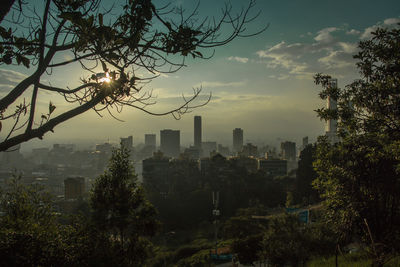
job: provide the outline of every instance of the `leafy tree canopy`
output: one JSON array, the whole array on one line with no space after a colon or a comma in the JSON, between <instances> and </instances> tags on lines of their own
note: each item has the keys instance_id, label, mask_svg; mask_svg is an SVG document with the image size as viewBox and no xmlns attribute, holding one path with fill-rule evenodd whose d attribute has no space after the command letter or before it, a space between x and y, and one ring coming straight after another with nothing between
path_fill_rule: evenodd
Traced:
<instances>
[{"instance_id":1,"label":"leafy tree canopy","mask_svg":"<svg viewBox=\"0 0 400 267\"><path fill-rule=\"evenodd\" d=\"M145 237L154 235L157 225L155 218L156 212L153 206L145 199L142 187L138 185L136 176L130 159L128 150L122 146L120 149L114 150L109 165L108 169L104 174L97 178L92 190L90 199L93 210L94 225L100 229L108 238L113 239L123 254L126 265L142 265L149 251L150 243Z\"/></svg>"},{"instance_id":2,"label":"leafy tree canopy","mask_svg":"<svg viewBox=\"0 0 400 267\"><path fill-rule=\"evenodd\" d=\"M337 110L321 109L317 111L321 119L338 119L339 134L342 140L337 144L331 144L324 138L320 138L317 148L316 162L314 163L318 176L313 185L321 192L328 209L328 218L335 226L336 233L343 239L350 238L356 235L362 238L365 243L370 245L371 253L375 257L376 264L381 265L394 252L400 252L400 234L398 228L400 223L400 92L400 26L393 29L377 29L370 40L361 41L359 45L360 51L355 57L358 61L357 66L360 70L361 78L348 85L343 89L330 87L330 76L318 74L315 78L316 83L322 85L324 89L320 95L323 99L331 97L337 100L338 106Z\"/></svg>"},{"instance_id":3,"label":"leafy tree canopy","mask_svg":"<svg viewBox=\"0 0 400 267\"><path fill-rule=\"evenodd\" d=\"M19 178L12 178L6 189L0 192L0 210L2 214L0 217L0 266L70 266L83 264L87 265L92 253L92 245L88 238L87 229L84 229L83 224L79 224L63 225L58 223L58 217L54 211L54 204L50 195L37 186L26 186L22 184Z\"/></svg>"},{"instance_id":4,"label":"leafy tree canopy","mask_svg":"<svg viewBox=\"0 0 400 267\"><path fill-rule=\"evenodd\" d=\"M307 205L315 203L319 201L319 197L318 192L312 186L312 181L315 179L317 175L313 167L313 162L315 159L316 145L309 144L301 151L298 164L298 167L296 171L296 179L294 188L294 192L295 202L300 204Z\"/></svg>"}]
</instances>

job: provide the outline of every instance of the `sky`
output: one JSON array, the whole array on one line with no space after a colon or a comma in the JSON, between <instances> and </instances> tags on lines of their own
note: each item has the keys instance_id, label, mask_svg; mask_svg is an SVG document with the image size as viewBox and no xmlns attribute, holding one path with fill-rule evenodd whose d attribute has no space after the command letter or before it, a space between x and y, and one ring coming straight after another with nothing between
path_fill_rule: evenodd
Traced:
<instances>
[{"instance_id":1,"label":"sky","mask_svg":"<svg viewBox=\"0 0 400 267\"><path fill-rule=\"evenodd\" d=\"M232 129L241 127L244 131L244 141L260 145L265 144L275 145L284 140L294 141L300 144L302 137L309 136L310 141L315 141L318 136L324 134L326 124L318 118L314 110L326 104L318 98L319 87L314 84L313 75L321 72L337 78L339 87L343 87L359 77L352 55L356 54L358 42L369 38L376 27L392 27L400 21L400 2L385 0L379 1L371 0L324 1L308 0L297 1L281 0L264 1L258 0L251 14L261 13L247 28L248 33L254 33L268 25L265 31L253 37L239 38L224 46L216 48L214 56L209 60L191 59L186 60L187 66L178 72L159 76L146 86L143 90L152 90L158 104L150 107L151 111L167 111L182 103L182 95L190 96L194 88L202 88L202 94L197 103L201 103L211 93L211 101L205 106L196 109L177 120L171 116L155 117L130 108L125 108L117 116L122 122L105 113L100 117L92 110L54 128L55 132L46 134L43 140L33 140L23 144L22 149L28 150L34 147L47 147L54 143L82 143L94 144L108 141L118 143L120 137L133 136L135 145L144 142L144 133L155 133L159 144L159 132L163 129L172 129L181 130L181 144L186 146L193 143L193 116L202 115L203 141L215 141L224 145L232 146ZM78 66L72 66L59 70L54 70L51 76L44 77L46 81L54 85L73 87L79 85L79 78L88 75ZM0 65L0 94L3 95L19 81L34 70L11 66ZM199 10L199 17L218 17L223 1L201 0ZM48 106L48 101L51 100L57 105L57 113L68 107L59 98L42 94L40 100L41 105ZM197 1L187 0L172 1L172 5L181 6L188 12L193 9ZM249 1L243 0L231 0L233 11L237 11ZM202 54L211 55L214 50L204 50ZM159 0L154 3L161 6L167 1ZM222 33L224 34L230 29L224 28ZM0 138L4 138L4 130Z\"/></svg>"}]
</instances>

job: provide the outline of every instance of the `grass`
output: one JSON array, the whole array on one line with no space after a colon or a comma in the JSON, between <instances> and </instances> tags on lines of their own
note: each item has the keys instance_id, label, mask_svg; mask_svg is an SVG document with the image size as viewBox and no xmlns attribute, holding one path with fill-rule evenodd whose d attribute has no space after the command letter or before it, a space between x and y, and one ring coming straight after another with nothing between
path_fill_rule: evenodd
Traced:
<instances>
[{"instance_id":1,"label":"grass","mask_svg":"<svg viewBox=\"0 0 400 267\"><path fill-rule=\"evenodd\" d=\"M343 267L364 267L372 265L372 260L362 253L353 253L355 254L338 255L338 266ZM306 267L314 267L327 266L325 267L335 266L335 256L328 258L318 258L314 259L307 263ZM400 266L400 257L395 257L384 265L384 267L396 267Z\"/></svg>"},{"instance_id":2,"label":"grass","mask_svg":"<svg viewBox=\"0 0 400 267\"><path fill-rule=\"evenodd\" d=\"M341 256L338 256L338 266L343 267L363 267L370 266L372 262L370 259L363 259L359 257L355 258L353 257L343 256L339 255ZM306 266L309 267L314 267L327 266L325 267L335 266L335 256L326 259L325 258L321 258L315 259L309 262Z\"/></svg>"}]
</instances>

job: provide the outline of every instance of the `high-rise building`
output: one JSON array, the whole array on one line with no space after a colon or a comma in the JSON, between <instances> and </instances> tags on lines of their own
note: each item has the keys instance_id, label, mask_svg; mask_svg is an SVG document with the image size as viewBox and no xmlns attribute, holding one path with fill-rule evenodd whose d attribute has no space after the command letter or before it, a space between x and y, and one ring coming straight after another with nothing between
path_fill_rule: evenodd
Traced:
<instances>
[{"instance_id":1,"label":"high-rise building","mask_svg":"<svg viewBox=\"0 0 400 267\"><path fill-rule=\"evenodd\" d=\"M165 129L160 131L160 149L165 155L169 157L173 157L177 158L179 156L180 152L180 131L178 130Z\"/></svg>"},{"instance_id":2,"label":"high-rise building","mask_svg":"<svg viewBox=\"0 0 400 267\"><path fill-rule=\"evenodd\" d=\"M305 147L309 144L308 137L308 136L304 137L302 139L302 145L301 145L299 153L304 149L305 149Z\"/></svg>"},{"instance_id":3,"label":"high-rise building","mask_svg":"<svg viewBox=\"0 0 400 267\"><path fill-rule=\"evenodd\" d=\"M195 116L194 119L194 147L200 149L202 144L202 123L201 116Z\"/></svg>"},{"instance_id":4,"label":"high-rise building","mask_svg":"<svg viewBox=\"0 0 400 267\"><path fill-rule=\"evenodd\" d=\"M303 137L302 142L302 147L305 148L308 144L309 140L307 135L306 137Z\"/></svg>"},{"instance_id":5,"label":"high-rise building","mask_svg":"<svg viewBox=\"0 0 400 267\"><path fill-rule=\"evenodd\" d=\"M339 142L339 139L337 133L337 120L333 119L329 119L328 121L327 119L326 130L326 135L330 143L333 144ZM335 99L330 96L328 96L327 101L327 109L332 110L336 110L337 108L337 103L336 99ZM329 86L332 88L337 88L337 79L330 79L329 82Z\"/></svg>"},{"instance_id":6,"label":"high-rise building","mask_svg":"<svg viewBox=\"0 0 400 267\"><path fill-rule=\"evenodd\" d=\"M137 154L136 162L139 162L141 158L142 159L148 158L152 156L155 151L156 153L156 134L145 134L145 144Z\"/></svg>"},{"instance_id":7,"label":"high-rise building","mask_svg":"<svg viewBox=\"0 0 400 267\"><path fill-rule=\"evenodd\" d=\"M129 136L125 138L120 138L120 142L121 146L129 150L130 151L132 151L133 147L133 136Z\"/></svg>"},{"instance_id":8,"label":"high-rise building","mask_svg":"<svg viewBox=\"0 0 400 267\"><path fill-rule=\"evenodd\" d=\"M156 147L156 134L145 134L145 146L154 147L154 151Z\"/></svg>"},{"instance_id":9,"label":"high-rise building","mask_svg":"<svg viewBox=\"0 0 400 267\"><path fill-rule=\"evenodd\" d=\"M296 143L294 142L286 141L281 143L281 148L282 158L289 161L295 161L296 159Z\"/></svg>"},{"instance_id":10,"label":"high-rise building","mask_svg":"<svg viewBox=\"0 0 400 267\"><path fill-rule=\"evenodd\" d=\"M242 150L243 144L243 130L240 128L235 128L233 131L233 152L236 153L240 152Z\"/></svg>"},{"instance_id":11,"label":"high-rise building","mask_svg":"<svg viewBox=\"0 0 400 267\"><path fill-rule=\"evenodd\" d=\"M289 171L293 170L297 168L297 162L296 157L297 159L296 147L296 143L294 142L287 141L281 143L281 149L282 159L287 160L287 171Z\"/></svg>"}]
</instances>

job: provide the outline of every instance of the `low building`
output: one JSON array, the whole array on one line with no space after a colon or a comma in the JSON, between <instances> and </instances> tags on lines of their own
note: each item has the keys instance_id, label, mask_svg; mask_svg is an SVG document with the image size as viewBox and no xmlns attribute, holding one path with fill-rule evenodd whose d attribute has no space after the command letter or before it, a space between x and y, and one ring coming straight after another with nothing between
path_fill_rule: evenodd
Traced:
<instances>
[{"instance_id":1,"label":"low building","mask_svg":"<svg viewBox=\"0 0 400 267\"><path fill-rule=\"evenodd\" d=\"M276 159L259 159L258 162L258 168L263 171L264 171L268 174L274 176L282 176L287 175L288 165L287 167L287 162L286 160Z\"/></svg>"},{"instance_id":2,"label":"low building","mask_svg":"<svg viewBox=\"0 0 400 267\"><path fill-rule=\"evenodd\" d=\"M201 154L201 148L196 147L194 146L190 146L190 147L185 149L184 151L184 155L189 158L192 159L199 159Z\"/></svg>"},{"instance_id":3,"label":"low building","mask_svg":"<svg viewBox=\"0 0 400 267\"><path fill-rule=\"evenodd\" d=\"M258 157L258 151L257 146L254 145L250 143L248 143L242 147L242 151L240 153L241 156L248 157Z\"/></svg>"},{"instance_id":4,"label":"low building","mask_svg":"<svg viewBox=\"0 0 400 267\"><path fill-rule=\"evenodd\" d=\"M206 141L201 143L202 152L202 156L205 157L210 157L212 153L217 151L217 143L213 141Z\"/></svg>"},{"instance_id":5,"label":"low building","mask_svg":"<svg viewBox=\"0 0 400 267\"><path fill-rule=\"evenodd\" d=\"M64 180L65 194L65 198L66 200L73 199L77 199L84 196L85 190L85 178L83 177L68 177L68 178Z\"/></svg>"},{"instance_id":6,"label":"low building","mask_svg":"<svg viewBox=\"0 0 400 267\"><path fill-rule=\"evenodd\" d=\"M228 160L235 163L236 165L244 168L249 172L257 172L258 168L258 162L256 158L252 157L238 156L240 157L232 157Z\"/></svg>"}]
</instances>

